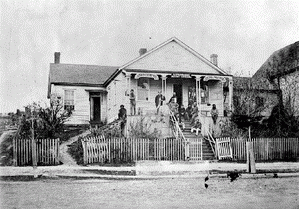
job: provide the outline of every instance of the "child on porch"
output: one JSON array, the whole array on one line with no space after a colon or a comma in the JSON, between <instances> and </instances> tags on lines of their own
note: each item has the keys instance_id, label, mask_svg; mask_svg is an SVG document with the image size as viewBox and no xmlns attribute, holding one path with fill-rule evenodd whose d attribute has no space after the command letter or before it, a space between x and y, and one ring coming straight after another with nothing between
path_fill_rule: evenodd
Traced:
<instances>
[{"instance_id":1,"label":"child on porch","mask_svg":"<svg viewBox=\"0 0 299 209\"><path fill-rule=\"evenodd\" d=\"M192 134L194 130L196 133L197 136L199 132L200 134L202 125L199 119L198 117L195 121L194 126L191 127L191 132Z\"/></svg>"}]
</instances>

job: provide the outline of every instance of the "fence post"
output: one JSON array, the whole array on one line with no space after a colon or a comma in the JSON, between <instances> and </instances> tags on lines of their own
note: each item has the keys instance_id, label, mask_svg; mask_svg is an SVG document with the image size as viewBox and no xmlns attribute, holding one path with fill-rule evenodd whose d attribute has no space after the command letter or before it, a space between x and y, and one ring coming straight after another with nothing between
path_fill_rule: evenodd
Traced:
<instances>
[{"instance_id":1,"label":"fence post","mask_svg":"<svg viewBox=\"0 0 299 209\"><path fill-rule=\"evenodd\" d=\"M16 137L13 137L13 162L14 166L17 166L17 151L16 148L17 150L16 141Z\"/></svg>"},{"instance_id":2,"label":"fence post","mask_svg":"<svg viewBox=\"0 0 299 209\"><path fill-rule=\"evenodd\" d=\"M86 139L82 139L83 151L83 161L84 165L87 165L87 140Z\"/></svg>"},{"instance_id":3,"label":"fence post","mask_svg":"<svg viewBox=\"0 0 299 209\"><path fill-rule=\"evenodd\" d=\"M253 142L248 142L247 140L246 144L247 160L247 172L254 173L256 173L255 161L254 157L253 148Z\"/></svg>"},{"instance_id":4,"label":"fence post","mask_svg":"<svg viewBox=\"0 0 299 209\"><path fill-rule=\"evenodd\" d=\"M190 143L188 138L187 141L185 143L185 160L189 160L190 156L189 155L189 150L190 146L189 145Z\"/></svg>"}]
</instances>

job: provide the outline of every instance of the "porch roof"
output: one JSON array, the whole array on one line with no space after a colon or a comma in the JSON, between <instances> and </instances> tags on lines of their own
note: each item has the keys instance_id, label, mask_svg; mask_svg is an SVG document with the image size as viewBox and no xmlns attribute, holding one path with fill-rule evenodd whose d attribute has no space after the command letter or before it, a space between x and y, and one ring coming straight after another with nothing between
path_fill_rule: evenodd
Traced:
<instances>
[{"instance_id":1,"label":"porch roof","mask_svg":"<svg viewBox=\"0 0 299 209\"><path fill-rule=\"evenodd\" d=\"M195 75L215 75L221 77L221 76L226 77L231 77L231 75L223 75L208 73L198 73L194 72L180 71L174 71L176 72L172 71L162 70L158 71L154 70L136 69L126 69L123 71L128 72L133 74L136 73L150 73L159 75L160 74L183 74L190 75L188 74Z\"/></svg>"}]
</instances>

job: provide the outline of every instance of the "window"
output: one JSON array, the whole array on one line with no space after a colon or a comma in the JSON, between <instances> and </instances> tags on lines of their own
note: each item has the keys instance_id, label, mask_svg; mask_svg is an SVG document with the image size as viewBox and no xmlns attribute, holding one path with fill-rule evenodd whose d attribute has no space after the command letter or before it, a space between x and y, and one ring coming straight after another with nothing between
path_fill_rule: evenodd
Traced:
<instances>
[{"instance_id":1,"label":"window","mask_svg":"<svg viewBox=\"0 0 299 209\"><path fill-rule=\"evenodd\" d=\"M264 98L257 96L255 100L256 106L257 108L262 107L263 107L265 102L264 99Z\"/></svg>"},{"instance_id":2,"label":"window","mask_svg":"<svg viewBox=\"0 0 299 209\"><path fill-rule=\"evenodd\" d=\"M74 110L74 90L65 90L64 101L64 109L67 110Z\"/></svg>"},{"instance_id":3,"label":"window","mask_svg":"<svg viewBox=\"0 0 299 209\"><path fill-rule=\"evenodd\" d=\"M208 81L203 81L203 77L200 82L200 90L201 102L202 104L209 103L209 94Z\"/></svg>"},{"instance_id":4,"label":"window","mask_svg":"<svg viewBox=\"0 0 299 209\"><path fill-rule=\"evenodd\" d=\"M148 101L149 99L149 79L147 78L139 78L137 84L137 99L143 101Z\"/></svg>"}]
</instances>

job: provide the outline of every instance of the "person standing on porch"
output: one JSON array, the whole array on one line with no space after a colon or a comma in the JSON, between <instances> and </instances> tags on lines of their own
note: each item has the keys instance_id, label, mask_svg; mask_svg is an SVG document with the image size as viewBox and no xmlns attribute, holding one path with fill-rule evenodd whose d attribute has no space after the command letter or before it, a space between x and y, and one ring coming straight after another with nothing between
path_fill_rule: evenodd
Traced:
<instances>
[{"instance_id":1,"label":"person standing on porch","mask_svg":"<svg viewBox=\"0 0 299 209\"><path fill-rule=\"evenodd\" d=\"M175 103L177 103L177 99L176 92L173 92L173 96L170 98L169 102L170 104L173 99Z\"/></svg>"},{"instance_id":2,"label":"person standing on porch","mask_svg":"<svg viewBox=\"0 0 299 209\"><path fill-rule=\"evenodd\" d=\"M162 95L161 91L158 91L158 95L156 95L155 99L155 103L157 111L157 115L159 112L159 110L162 105L163 107L163 101L165 101L165 97Z\"/></svg>"},{"instance_id":3,"label":"person standing on porch","mask_svg":"<svg viewBox=\"0 0 299 209\"><path fill-rule=\"evenodd\" d=\"M131 115L135 115L136 113L136 98L134 92L134 91L132 88L129 95L130 103L130 113Z\"/></svg>"},{"instance_id":4,"label":"person standing on porch","mask_svg":"<svg viewBox=\"0 0 299 209\"><path fill-rule=\"evenodd\" d=\"M214 124L216 124L217 120L219 114L218 109L217 109L215 104L212 105L211 113L212 119Z\"/></svg>"}]
</instances>

